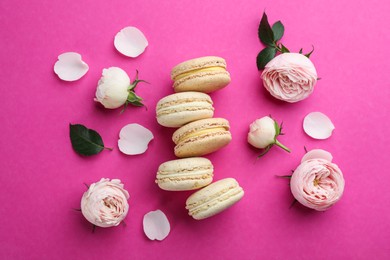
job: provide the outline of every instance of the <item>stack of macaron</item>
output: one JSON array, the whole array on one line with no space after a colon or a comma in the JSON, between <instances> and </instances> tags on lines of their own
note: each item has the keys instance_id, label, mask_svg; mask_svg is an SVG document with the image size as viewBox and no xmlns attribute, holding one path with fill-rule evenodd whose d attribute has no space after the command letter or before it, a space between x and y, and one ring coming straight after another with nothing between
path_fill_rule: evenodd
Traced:
<instances>
[{"instance_id":1,"label":"stack of macaron","mask_svg":"<svg viewBox=\"0 0 390 260\"><path fill-rule=\"evenodd\" d=\"M245 193L234 178L228 178L212 183L214 167L211 161L201 156L217 151L230 143L231 139L230 127L228 120L221 118L213 118L214 112L213 102L208 93L221 89L230 83L230 75L226 68L226 63L223 58L211 56L189 60L179 64L172 69L171 77L174 82L173 87L176 93L162 98L157 104L156 109L157 121L161 126L179 128L173 134L172 139L175 144L174 153L179 159L166 162L160 165L155 181L162 190L179 191L201 189L189 197L186 202L189 213L194 219L203 219L214 215L231 206L241 199Z\"/></svg>"}]
</instances>

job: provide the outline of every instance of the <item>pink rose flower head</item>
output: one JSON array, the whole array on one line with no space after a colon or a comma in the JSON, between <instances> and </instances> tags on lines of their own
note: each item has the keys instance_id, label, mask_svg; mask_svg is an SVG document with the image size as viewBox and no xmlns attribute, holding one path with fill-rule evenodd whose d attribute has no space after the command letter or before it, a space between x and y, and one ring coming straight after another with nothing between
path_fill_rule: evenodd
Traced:
<instances>
[{"instance_id":1,"label":"pink rose flower head","mask_svg":"<svg viewBox=\"0 0 390 260\"><path fill-rule=\"evenodd\" d=\"M263 80L263 85L270 93L274 97L281 100L292 103L300 101L308 97L313 92L317 79L317 72L312 62L307 57L302 54L296 53L284 53L277 56L267 63L261 76Z\"/></svg>"},{"instance_id":2,"label":"pink rose flower head","mask_svg":"<svg viewBox=\"0 0 390 260\"><path fill-rule=\"evenodd\" d=\"M345 182L341 171L336 164L329 161L323 158L308 158L302 161L302 162L294 172L291 178L290 186L293 195L298 202L307 207L320 211L326 210L336 203L342 196L344 189Z\"/></svg>"},{"instance_id":3,"label":"pink rose flower head","mask_svg":"<svg viewBox=\"0 0 390 260\"><path fill-rule=\"evenodd\" d=\"M84 217L91 223L100 227L110 227L119 225L122 220L126 217L129 207L127 200L129 199L129 193L124 188L124 186L119 179L113 179L111 180L103 178L98 182L92 184L87 191L83 194L81 202L81 210Z\"/></svg>"}]
</instances>

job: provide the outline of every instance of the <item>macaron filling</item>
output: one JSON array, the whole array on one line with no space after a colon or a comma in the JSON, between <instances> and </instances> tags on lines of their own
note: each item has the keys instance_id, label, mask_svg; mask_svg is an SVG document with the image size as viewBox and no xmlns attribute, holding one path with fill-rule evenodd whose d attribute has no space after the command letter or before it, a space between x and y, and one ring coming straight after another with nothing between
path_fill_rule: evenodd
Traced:
<instances>
[{"instance_id":1,"label":"macaron filling","mask_svg":"<svg viewBox=\"0 0 390 260\"><path fill-rule=\"evenodd\" d=\"M238 186L238 184L235 185L224 189L214 194L209 197L191 204L190 204L185 207L189 210L189 215L193 216L194 215L201 213L199 212L205 211L221 202L226 201L235 196L243 192L242 188Z\"/></svg>"},{"instance_id":2,"label":"macaron filling","mask_svg":"<svg viewBox=\"0 0 390 260\"><path fill-rule=\"evenodd\" d=\"M212 171L210 174L211 167L209 167L209 169L198 171L195 173L188 172L163 174L159 172L156 178L156 183L161 183L169 181L176 181L193 180L206 179L214 176L213 175Z\"/></svg>"},{"instance_id":3,"label":"macaron filling","mask_svg":"<svg viewBox=\"0 0 390 260\"><path fill-rule=\"evenodd\" d=\"M174 80L176 81L191 75L204 72L225 72L226 70L226 68L225 67L217 66L213 66L211 67L196 69L186 72L180 74L175 77Z\"/></svg>"}]
</instances>

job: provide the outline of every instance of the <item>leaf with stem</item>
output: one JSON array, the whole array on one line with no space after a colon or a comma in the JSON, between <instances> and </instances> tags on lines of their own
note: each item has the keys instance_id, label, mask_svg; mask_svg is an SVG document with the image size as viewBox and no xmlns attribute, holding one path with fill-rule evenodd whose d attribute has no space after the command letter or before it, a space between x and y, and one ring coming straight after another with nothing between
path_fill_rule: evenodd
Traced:
<instances>
[{"instance_id":1,"label":"leaf with stem","mask_svg":"<svg viewBox=\"0 0 390 260\"><path fill-rule=\"evenodd\" d=\"M76 125L69 124L70 134L71 143L73 148L78 154L86 156L94 155L100 153L103 149L112 150L112 148L105 147L103 141L101 137L95 130L89 129L84 126L80 124L74 124Z\"/></svg>"}]
</instances>

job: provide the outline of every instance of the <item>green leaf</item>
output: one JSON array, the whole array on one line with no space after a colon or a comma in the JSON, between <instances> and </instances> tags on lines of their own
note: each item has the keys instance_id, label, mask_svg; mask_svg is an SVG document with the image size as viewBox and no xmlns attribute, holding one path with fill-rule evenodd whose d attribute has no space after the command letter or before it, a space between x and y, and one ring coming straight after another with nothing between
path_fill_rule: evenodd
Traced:
<instances>
[{"instance_id":1,"label":"green leaf","mask_svg":"<svg viewBox=\"0 0 390 260\"><path fill-rule=\"evenodd\" d=\"M282 44L280 44L281 46L282 53L289 53L290 52L288 48Z\"/></svg>"},{"instance_id":2,"label":"green leaf","mask_svg":"<svg viewBox=\"0 0 390 260\"><path fill-rule=\"evenodd\" d=\"M311 51L308 53L303 56L306 56L308 58L310 58L310 56L314 51L314 46L312 46L312 51Z\"/></svg>"},{"instance_id":3,"label":"green leaf","mask_svg":"<svg viewBox=\"0 0 390 260\"><path fill-rule=\"evenodd\" d=\"M258 54L257 59L257 64L258 70L263 70L266 64L275 57L276 53L276 49L273 47L266 47Z\"/></svg>"},{"instance_id":4,"label":"green leaf","mask_svg":"<svg viewBox=\"0 0 390 260\"><path fill-rule=\"evenodd\" d=\"M134 92L133 91L129 91L129 96L128 94L127 102L133 105L138 106L143 106L142 101L143 99Z\"/></svg>"},{"instance_id":5,"label":"green leaf","mask_svg":"<svg viewBox=\"0 0 390 260\"><path fill-rule=\"evenodd\" d=\"M100 153L104 149L105 149L103 141L100 135L96 131L89 129L84 126L80 124L76 124L74 125L70 124L70 135L71 143L73 148L78 154L87 156L94 155ZM105 148L111 150L111 148Z\"/></svg>"},{"instance_id":6,"label":"green leaf","mask_svg":"<svg viewBox=\"0 0 390 260\"><path fill-rule=\"evenodd\" d=\"M275 133L276 131L275 136L275 140L277 136L280 135L281 131L281 129L276 121L274 119L274 123Z\"/></svg>"},{"instance_id":7,"label":"green leaf","mask_svg":"<svg viewBox=\"0 0 390 260\"><path fill-rule=\"evenodd\" d=\"M134 91L138 83L143 82L148 84L150 83L144 80L139 80L138 77L138 72L139 74L138 70L136 70L136 74L135 79L130 85L128 89L129 90L130 90Z\"/></svg>"},{"instance_id":8,"label":"green leaf","mask_svg":"<svg viewBox=\"0 0 390 260\"><path fill-rule=\"evenodd\" d=\"M303 53L303 49L301 48L299 52L299 54L302 54Z\"/></svg>"},{"instance_id":9,"label":"green leaf","mask_svg":"<svg viewBox=\"0 0 390 260\"><path fill-rule=\"evenodd\" d=\"M262 157L269 152L270 148L271 149L273 145L272 143L271 145L267 146L260 155L257 156L257 160L258 159Z\"/></svg>"},{"instance_id":10,"label":"green leaf","mask_svg":"<svg viewBox=\"0 0 390 260\"><path fill-rule=\"evenodd\" d=\"M263 43L268 46L273 46L274 42L274 34L271 28L269 22L268 24L268 19L266 14L264 11L258 30L258 36L262 43Z\"/></svg>"},{"instance_id":11,"label":"green leaf","mask_svg":"<svg viewBox=\"0 0 390 260\"><path fill-rule=\"evenodd\" d=\"M281 39L284 33L284 25L280 22L282 21L277 21L277 22L273 24L272 29L274 37L274 41L277 41Z\"/></svg>"},{"instance_id":12,"label":"green leaf","mask_svg":"<svg viewBox=\"0 0 390 260\"><path fill-rule=\"evenodd\" d=\"M128 102L131 104L135 106L140 107L144 106L144 104L140 101L131 101L133 102Z\"/></svg>"}]
</instances>

